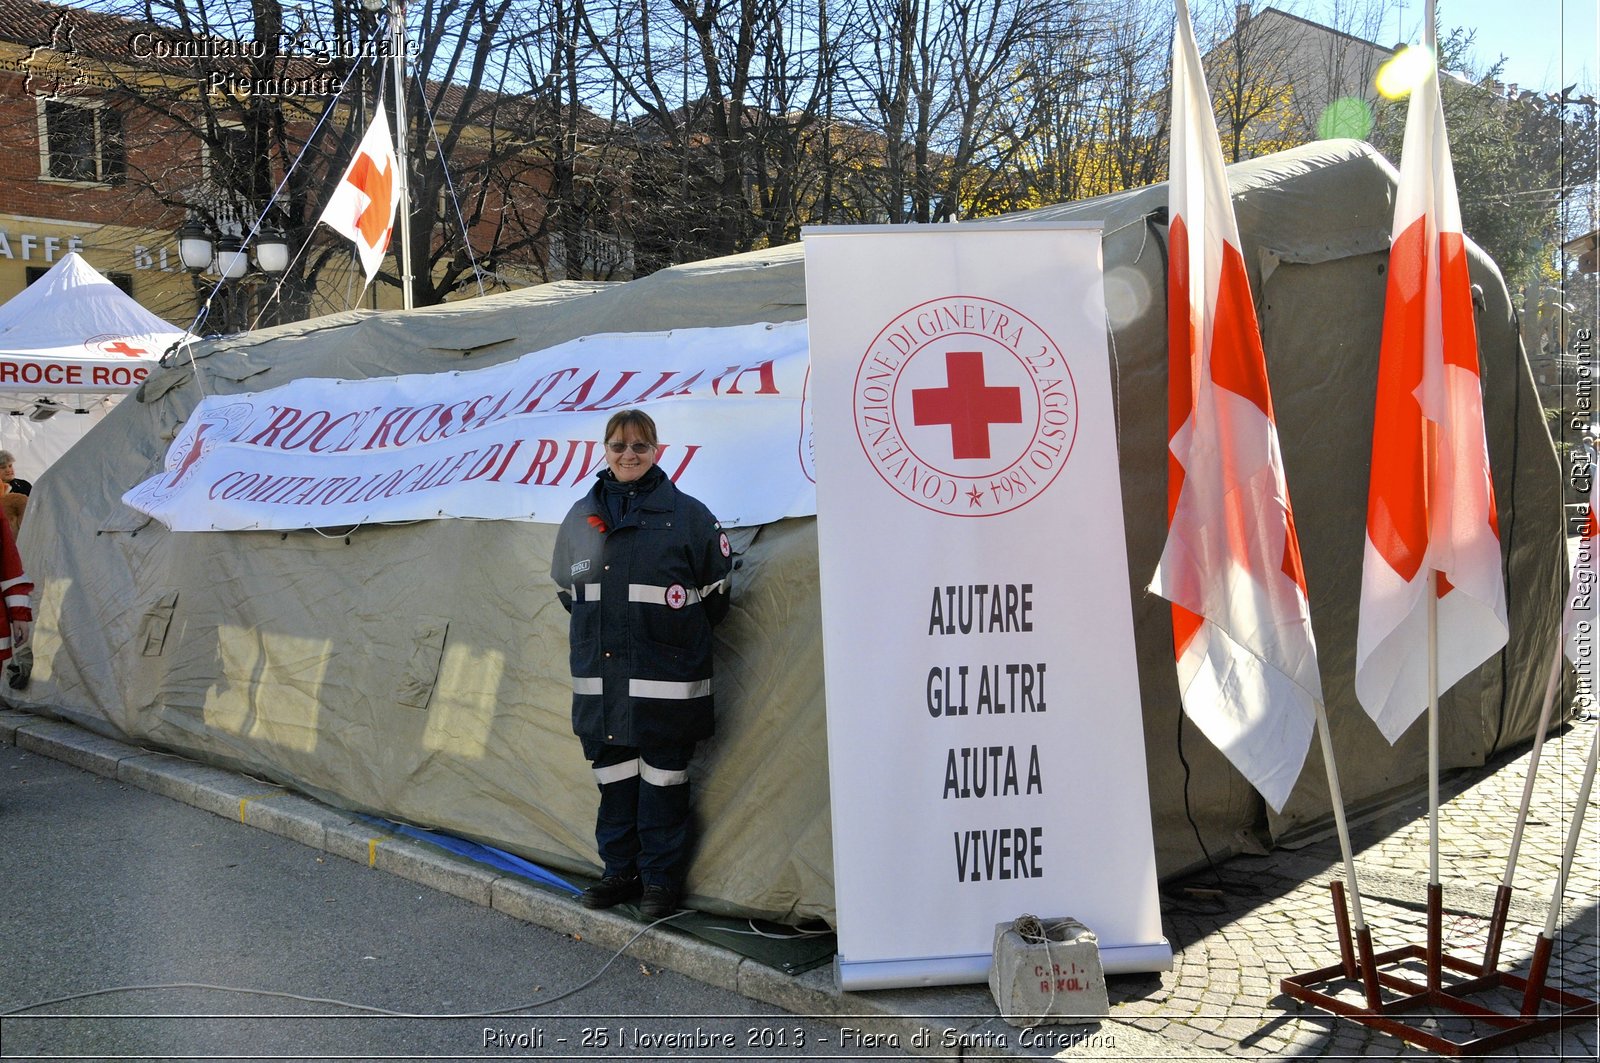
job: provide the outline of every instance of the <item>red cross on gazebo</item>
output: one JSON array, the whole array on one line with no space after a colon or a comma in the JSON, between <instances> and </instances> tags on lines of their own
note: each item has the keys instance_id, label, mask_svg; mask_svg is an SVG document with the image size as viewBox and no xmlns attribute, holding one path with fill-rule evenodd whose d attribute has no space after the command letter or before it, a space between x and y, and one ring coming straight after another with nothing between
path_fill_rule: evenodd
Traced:
<instances>
[{"instance_id":1,"label":"red cross on gazebo","mask_svg":"<svg viewBox=\"0 0 1600 1063\"><path fill-rule=\"evenodd\" d=\"M950 425L954 458L990 458L989 426L995 424L1021 424L1021 388L985 385L983 353L974 351L946 352L947 387L914 389L912 393L913 420L916 425Z\"/></svg>"},{"instance_id":2,"label":"red cross on gazebo","mask_svg":"<svg viewBox=\"0 0 1600 1063\"><path fill-rule=\"evenodd\" d=\"M105 345L103 349L108 353L120 354L130 357L136 357L149 353L147 349L133 346L125 340L118 340L114 343Z\"/></svg>"}]
</instances>

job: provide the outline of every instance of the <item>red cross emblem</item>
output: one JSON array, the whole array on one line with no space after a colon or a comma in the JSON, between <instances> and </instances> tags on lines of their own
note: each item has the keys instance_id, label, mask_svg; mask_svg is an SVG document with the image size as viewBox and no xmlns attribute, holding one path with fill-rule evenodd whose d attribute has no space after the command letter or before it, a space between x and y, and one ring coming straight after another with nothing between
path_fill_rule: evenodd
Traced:
<instances>
[{"instance_id":1,"label":"red cross emblem","mask_svg":"<svg viewBox=\"0 0 1600 1063\"><path fill-rule=\"evenodd\" d=\"M354 223L370 246L377 249L388 234L393 211L392 198L394 175L387 158L382 159L382 168L369 154L361 153L346 180L370 199Z\"/></svg>"},{"instance_id":2,"label":"red cross emblem","mask_svg":"<svg viewBox=\"0 0 1600 1063\"><path fill-rule=\"evenodd\" d=\"M1070 456L1078 425L1077 393L1066 355L1047 332L1018 309L983 297L957 294L917 303L888 321L860 356L852 397L854 427L864 456L887 486L914 505L948 516L980 518L1013 511L1046 491Z\"/></svg>"},{"instance_id":3,"label":"red cross emblem","mask_svg":"<svg viewBox=\"0 0 1600 1063\"><path fill-rule=\"evenodd\" d=\"M103 350L109 353L119 354L129 357L138 357L149 353L147 349L133 346L125 340L118 340L114 343L104 345Z\"/></svg>"},{"instance_id":4,"label":"red cross emblem","mask_svg":"<svg viewBox=\"0 0 1600 1063\"><path fill-rule=\"evenodd\" d=\"M208 430L214 426L211 422L207 421L199 424L196 428L191 446L174 470L168 482L169 485L175 485L182 480L189 468L199 460L202 455L202 438Z\"/></svg>"},{"instance_id":5,"label":"red cross emblem","mask_svg":"<svg viewBox=\"0 0 1600 1063\"><path fill-rule=\"evenodd\" d=\"M675 610L683 608L688 599L687 593L681 585L675 584L667 588L665 595L666 605Z\"/></svg>"},{"instance_id":6,"label":"red cross emblem","mask_svg":"<svg viewBox=\"0 0 1600 1063\"><path fill-rule=\"evenodd\" d=\"M991 458L989 427L993 424L1022 424L1021 389L1014 386L998 387L985 385L982 353L974 351L946 352L947 387L913 389L913 422L917 425L948 425L951 430L953 458Z\"/></svg>"}]
</instances>

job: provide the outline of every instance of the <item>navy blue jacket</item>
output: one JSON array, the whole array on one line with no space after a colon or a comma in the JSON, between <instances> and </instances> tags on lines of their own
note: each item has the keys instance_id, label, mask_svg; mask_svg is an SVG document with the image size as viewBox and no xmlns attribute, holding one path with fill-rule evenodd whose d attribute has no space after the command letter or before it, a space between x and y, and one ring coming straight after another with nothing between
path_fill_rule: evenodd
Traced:
<instances>
[{"instance_id":1,"label":"navy blue jacket","mask_svg":"<svg viewBox=\"0 0 1600 1063\"><path fill-rule=\"evenodd\" d=\"M732 561L728 538L704 504L678 489L665 475L646 475L618 527L607 527L600 482L570 510L559 531L550 571L562 603L570 611L570 667L573 685L572 720L576 735L616 745L688 744L713 734L712 627L728 613Z\"/></svg>"}]
</instances>

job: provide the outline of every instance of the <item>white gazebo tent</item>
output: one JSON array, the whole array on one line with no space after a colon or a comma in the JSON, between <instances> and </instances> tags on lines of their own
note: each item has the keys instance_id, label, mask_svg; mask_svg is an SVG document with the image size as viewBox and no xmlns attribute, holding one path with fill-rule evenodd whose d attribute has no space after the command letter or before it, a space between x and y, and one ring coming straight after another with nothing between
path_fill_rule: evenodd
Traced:
<instances>
[{"instance_id":1,"label":"white gazebo tent","mask_svg":"<svg viewBox=\"0 0 1600 1063\"><path fill-rule=\"evenodd\" d=\"M31 480L43 472L156 367L163 352L185 334L138 304L76 253L68 253L38 280L0 307L0 447L17 455L17 474Z\"/></svg>"}]
</instances>

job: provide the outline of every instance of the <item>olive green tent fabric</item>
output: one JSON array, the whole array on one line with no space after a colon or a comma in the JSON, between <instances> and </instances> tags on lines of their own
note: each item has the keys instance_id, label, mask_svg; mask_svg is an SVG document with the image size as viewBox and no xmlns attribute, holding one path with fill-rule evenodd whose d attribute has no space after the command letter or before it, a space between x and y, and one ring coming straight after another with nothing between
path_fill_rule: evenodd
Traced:
<instances>
[{"instance_id":1,"label":"olive green tent fabric","mask_svg":"<svg viewBox=\"0 0 1600 1063\"><path fill-rule=\"evenodd\" d=\"M567 872L593 873L595 786L569 727L566 620L546 576L555 527L521 522L453 520L319 532L173 533L121 504L120 494L160 469L168 442L202 396L263 390L304 375L351 378L478 367L583 335L799 319L805 315L802 250L792 246L670 269L625 285L558 284L405 313L354 312L212 342L150 381L39 481L20 543L37 591L36 661L30 685L11 701L114 736L267 777L331 803L483 841ZM1393 169L1363 144L1338 140L1236 166L1229 171L1261 316L1287 472L1299 526L1344 794L1353 804L1415 782L1426 770L1420 727L1391 749L1354 700L1351 676ZM794 922L834 918L816 542L812 518L738 530L734 611L716 633L718 733L695 758L698 847L688 884L689 902L710 912ZM1269 820L1261 800L1196 731L1180 722L1167 605L1144 592L1165 536L1164 186L1016 216L1018 220L1102 219L1130 571L1158 865L1168 875L1202 860L1196 829L1214 857ZM1512 644L1444 698L1444 765L1472 765L1531 733L1559 621L1566 576L1559 472L1498 272L1475 257L1486 410L1511 602ZM1330 815L1319 755L1314 751L1275 832L1287 831Z\"/></svg>"},{"instance_id":2,"label":"olive green tent fabric","mask_svg":"<svg viewBox=\"0 0 1600 1063\"><path fill-rule=\"evenodd\" d=\"M1301 541L1323 684L1341 786L1347 803L1355 807L1414 784L1426 775L1426 727L1419 721L1391 749L1355 699L1353 678L1374 402L1396 171L1361 141L1330 141L1236 165L1228 171L1261 327L1287 480ZM1316 742L1283 815L1274 815L1199 732L1183 724L1179 761L1180 711L1165 602L1143 592L1164 548L1166 415L1165 267L1165 185L1016 216L1022 220L1103 218L1107 298L1119 391L1120 457L1158 861L1163 872L1204 859L1189 822L1192 816L1213 856L1235 850L1235 833L1265 817L1278 836L1332 816L1325 771ZM1568 578L1560 465L1551 443L1505 285L1492 261L1471 247L1488 445L1499 512L1511 633L1508 647L1450 690L1441 702L1441 761L1444 768L1475 766L1534 732L1557 636Z\"/></svg>"}]
</instances>

